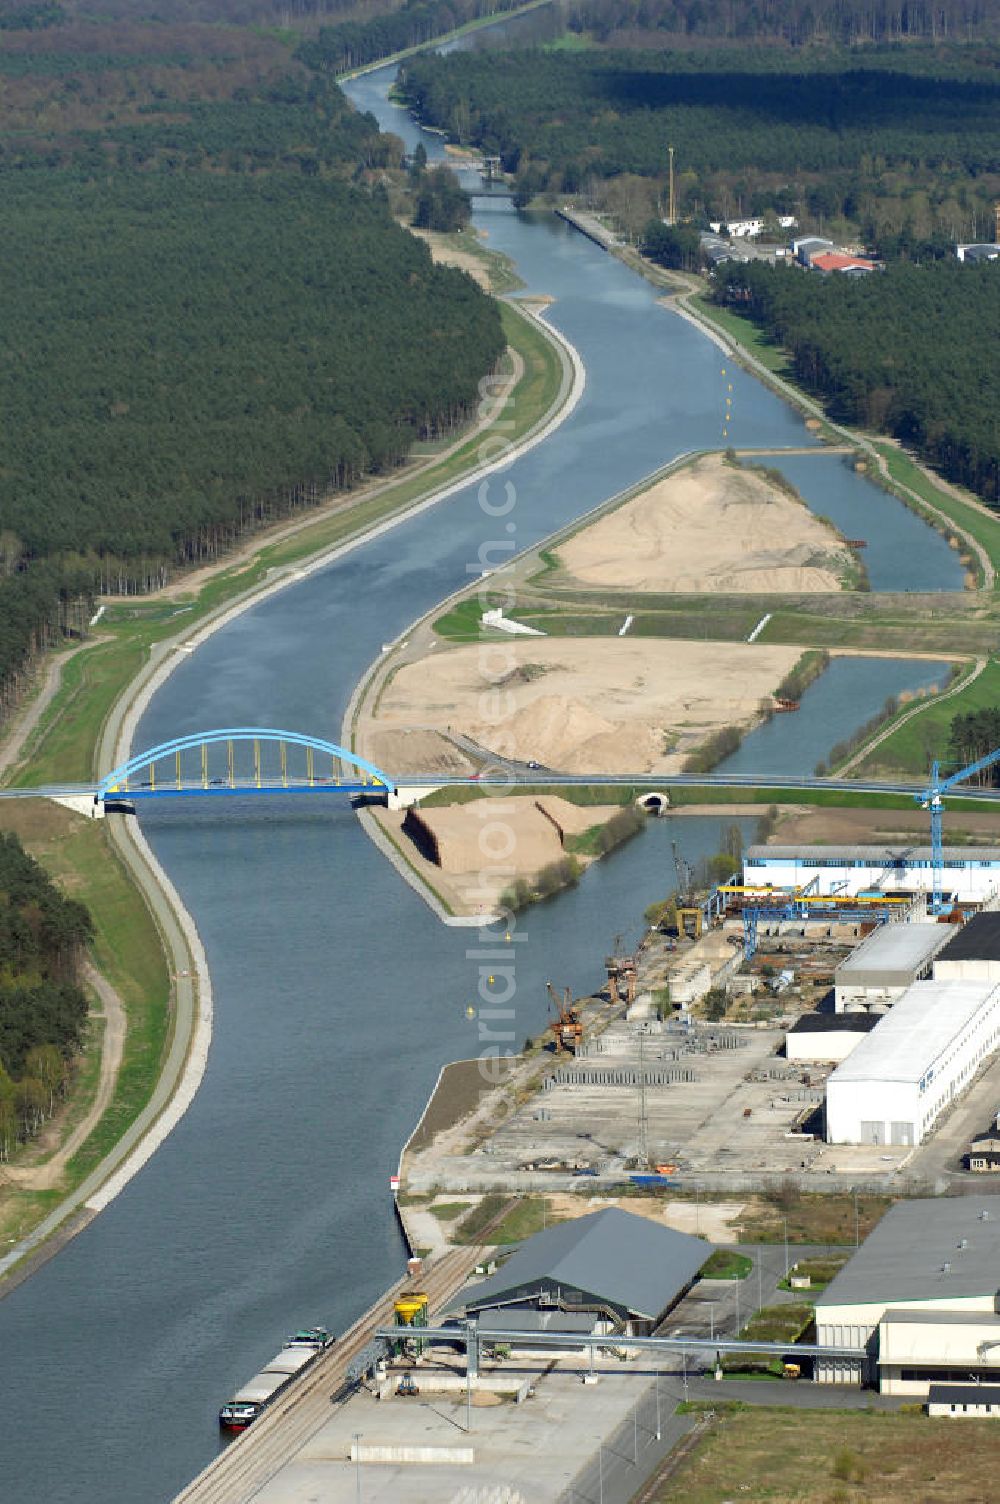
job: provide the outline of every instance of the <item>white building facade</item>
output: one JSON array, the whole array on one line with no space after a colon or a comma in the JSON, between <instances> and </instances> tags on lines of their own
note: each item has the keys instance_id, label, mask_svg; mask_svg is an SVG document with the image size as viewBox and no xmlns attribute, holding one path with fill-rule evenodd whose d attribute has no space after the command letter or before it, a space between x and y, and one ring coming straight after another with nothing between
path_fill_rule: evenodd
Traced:
<instances>
[{"instance_id":1,"label":"white building facade","mask_svg":"<svg viewBox=\"0 0 1000 1504\"><path fill-rule=\"evenodd\" d=\"M826 1097L826 1135L828 1143L915 1146L927 1137L939 1115L968 1087L983 1060L1000 1046L1000 986L983 982L934 980L914 983L828 1079Z\"/></svg>"},{"instance_id":2,"label":"white building facade","mask_svg":"<svg viewBox=\"0 0 1000 1504\"><path fill-rule=\"evenodd\" d=\"M743 863L744 885L783 888L805 887L815 881L818 894L851 896L876 890L889 895L907 893L930 894L933 884L930 847L752 845L748 848ZM943 887L954 899L972 903L984 903L1000 892L1000 849L993 847L947 848L943 868Z\"/></svg>"},{"instance_id":3,"label":"white building facade","mask_svg":"<svg viewBox=\"0 0 1000 1504\"><path fill-rule=\"evenodd\" d=\"M1000 1374L1000 1197L964 1197L903 1201L892 1207L849 1262L815 1301L818 1344L854 1347L865 1355L858 1359L819 1359L815 1375L819 1383L872 1383L888 1394L926 1396L932 1384L997 1383Z\"/></svg>"}]
</instances>

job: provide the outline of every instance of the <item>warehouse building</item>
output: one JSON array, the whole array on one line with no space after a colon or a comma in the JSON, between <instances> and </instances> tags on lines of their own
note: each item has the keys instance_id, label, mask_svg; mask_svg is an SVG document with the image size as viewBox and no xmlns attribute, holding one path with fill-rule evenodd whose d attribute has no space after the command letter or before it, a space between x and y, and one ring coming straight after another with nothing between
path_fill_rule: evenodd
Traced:
<instances>
[{"instance_id":1,"label":"warehouse building","mask_svg":"<svg viewBox=\"0 0 1000 1504\"><path fill-rule=\"evenodd\" d=\"M805 887L814 881L819 894L855 895L876 889L887 894L930 894L933 884L930 847L792 845L751 845L744 856L744 884L748 886ZM942 883L946 900L981 905L1000 892L1000 850L996 847L946 848Z\"/></svg>"},{"instance_id":2,"label":"warehouse building","mask_svg":"<svg viewBox=\"0 0 1000 1504\"><path fill-rule=\"evenodd\" d=\"M826 238L815 236L806 236L793 239L791 243L792 253L800 264L807 267L811 264L813 257L835 251L834 243Z\"/></svg>"},{"instance_id":3,"label":"warehouse building","mask_svg":"<svg viewBox=\"0 0 1000 1504\"><path fill-rule=\"evenodd\" d=\"M1000 1372L1000 1196L926 1199L896 1203L849 1262L816 1301L817 1341L821 1344L855 1346L866 1349L865 1363L825 1359L816 1364L819 1383L869 1382L888 1394L926 1396L931 1384L997 1382Z\"/></svg>"},{"instance_id":4,"label":"warehouse building","mask_svg":"<svg viewBox=\"0 0 1000 1504\"><path fill-rule=\"evenodd\" d=\"M608 1208L551 1227L527 1240L490 1279L462 1290L450 1309L487 1321L488 1328L537 1330L539 1312L558 1312L588 1317L591 1330L647 1335L690 1288L713 1249L707 1242L617 1208Z\"/></svg>"},{"instance_id":5,"label":"warehouse building","mask_svg":"<svg viewBox=\"0 0 1000 1504\"><path fill-rule=\"evenodd\" d=\"M801 1015L786 1035L786 1056L789 1061L797 1063L838 1063L843 1061L879 1022L879 1015L864 1012L844 1013L824 1013L815 1012Z\"/></svg>"},{"instance_id":6,"label":"warehouse building","mask_svg":"<svg viewBox=\"0 0 1000 1504\"><path fill-rule=\"evenodd\" d=\"M995 984L1000 983L1000 912L985 912L973 916L962 928L952 933L950 939L935 959L934 974L936 978L983 981Z\"/></svg>"},{"instance_id":7,"label":"warehouse building","mask_svg":"<svg viewBox=\"0 0 1000 1504\"><path fill-rule=\"evenodd\" d=\"M948 926L917 922L879 926L834 971L835 1007L837 1012L885 1012L913 982L930 976L934 957L947 943L952 933Z\"/></svg>"},{"instance_id":8,"label":"warehouse building","mask_svg":"<svg viewBox=\"0 0 1000 1504\"><path fill-rule=\"evenodd\" d=\"M1000 1044L1000 986L982 982L936 979L914 983L828 1079L826 1101L826 1136L829 1143L914 1146L926 1139L939 1115L967 1088L981 1063Z\"/></svg>"}]
</instances>

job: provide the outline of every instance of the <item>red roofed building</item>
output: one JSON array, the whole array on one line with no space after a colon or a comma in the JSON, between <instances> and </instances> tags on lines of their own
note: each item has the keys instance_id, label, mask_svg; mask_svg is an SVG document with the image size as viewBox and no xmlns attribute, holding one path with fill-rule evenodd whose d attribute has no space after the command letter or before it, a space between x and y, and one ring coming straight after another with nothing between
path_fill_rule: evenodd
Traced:
<instances>
[{"instance_id":1,"label":"red roofed building","mask_svg":"<svg viewBox=\"0 0 1000 1504\"><path fill-rule=\"evenodd\" d=\"M811 265L813 269L826 273L835 272L870 272L875 270L875 263L867 259L838 252L831 251L812 258Z\"/></svg>"}]
</instances>

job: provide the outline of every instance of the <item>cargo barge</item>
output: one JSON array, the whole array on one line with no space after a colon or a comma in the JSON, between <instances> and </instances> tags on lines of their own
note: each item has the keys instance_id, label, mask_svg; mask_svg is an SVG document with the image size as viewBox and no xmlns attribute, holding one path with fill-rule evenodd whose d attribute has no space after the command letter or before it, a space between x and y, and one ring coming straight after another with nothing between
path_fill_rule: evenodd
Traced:
<instances>
[{"instance_id":1,"label":"cargo barge","mask_svg":"<svg viewBox=\"0 0 1000 1504\"><path fill-rule=\"evenodd\" d=\"M221 1429L232 1432L244 1431L295 1379L316 1361L335 1339L325 1328L317 1327L297 1331L265 1367L238 1390L231 1400L220 1408L219 1423Z\"/></svg>"}]
</instances>

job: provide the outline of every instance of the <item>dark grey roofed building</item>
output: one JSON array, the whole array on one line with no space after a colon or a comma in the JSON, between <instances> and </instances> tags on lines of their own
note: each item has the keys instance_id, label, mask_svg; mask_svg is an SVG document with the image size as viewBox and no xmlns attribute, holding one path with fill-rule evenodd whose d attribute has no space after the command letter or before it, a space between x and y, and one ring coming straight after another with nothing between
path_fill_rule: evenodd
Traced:
<instances>
[{"instance_id":1,"label":"dark grey roofed building","mask_svg":"<svg viewBox=\"0 0 1000 1504\"><path fill-rule=\"evenodd\" d=\"M863 1303L883 1310L887 1305L934 1301L953 1301L979 1297L992 1299L1000 1295L1000 1196L966 1196L908 1200L892 1206L847 1264L816 1299L817 1326L824 1324L826 1309Z\"/></svg>"},{"instance_id":2,"label":"dark grey roofed building","mask_svg":"<svg viewBox=\"0 0 1000 1504\"><path fill-rule=\"evenodd\" d=\"M963 926L956 931L939 953L939 959L944 962L971 960L983 961L1000 960L1000 912L991 911L976 914Z\"/></svg>"},{"instance_id":3,"label":"dark grey roofed building","mask_svg":"<svg viewBox=\"0 0 1000 1504\"><path fill-rule=\"evenodd\" d=\"M1000 1415L1000 1385L990 1384L931 1384L928 1393L928 1410L930 1414L971 1414Z\"/></svg>"},{"instance_id":4,"label":"dark grey roofed building","mask_svg":"<svg viewBox=\"0 0 1000 1504\"><path fill-rule=\"evenodd\" d=\"M526 1241L492 1278L461 1292L449 1309L472 1313L504 1307L509 1313L511 1327L517 1327L518 1312L557 1307L569 1311L590 1310L630 1325L633 1333L653 1326L689 1288L713 1249L704 1240L679 1232L619 1208L608 1208L553 1226Z\"/></svg>"},{"instance_id":5,"label":"dark grey roofed building","mask_svg":"<svg viewBox=\"0 0 1000 1504\"><path fill-rule=\"evenodd\" d=\"M880 1021L880 1015L861 1013L824 1013L814 1012L801 1015L788 1032L792 1034L804 1034L833 1032L866 1033L875 1028Z\"/></svg>"}]
</instances>

